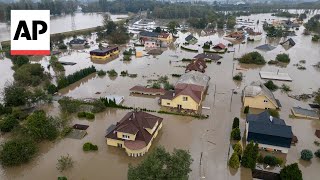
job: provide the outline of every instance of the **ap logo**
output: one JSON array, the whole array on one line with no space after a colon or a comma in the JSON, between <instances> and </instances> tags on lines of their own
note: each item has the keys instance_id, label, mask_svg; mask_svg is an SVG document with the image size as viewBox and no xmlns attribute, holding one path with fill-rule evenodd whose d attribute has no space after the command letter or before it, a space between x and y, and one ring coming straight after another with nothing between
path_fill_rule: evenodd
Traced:
<instances>
[{"instance_id":1,"label":"ap logo","mask_svg":"<svg viewBox=\"0 0 320 180\"><path fill-rule=\"evenodd\" d=\"M50 55L50 10L11 10L11 55Z\"/></svg>"}]
</instances>

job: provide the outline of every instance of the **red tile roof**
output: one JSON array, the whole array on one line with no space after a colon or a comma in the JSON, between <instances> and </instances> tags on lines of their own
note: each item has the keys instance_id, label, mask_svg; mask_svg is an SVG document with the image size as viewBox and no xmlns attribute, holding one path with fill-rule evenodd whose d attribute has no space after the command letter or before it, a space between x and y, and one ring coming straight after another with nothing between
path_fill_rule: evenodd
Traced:
<instances>
[{"instance_id":1,"label":"red tile roof","mask_svg":"<svg viewBox=\"0 0 320 180\"><path fill-rule=\"evenodd\" d=\"M217 49L217 48L220 49L225 49L226 47L224 44L220 43L216 45L212 48Z\"/></svg>"},{"instance_id":2,"label":"red tile roof","mask_svg":"<svg viewBox=\"0 0 320 180\"><path fill-rule=\"evenodd\" d=\"M158 125L156 129L157 130L158 129L163 120L163 118L144 112L140 111L137 112L133 111L135 112L130 112L125 115L117 124L115 128L109 132L106 136L106 138L116 139L118 140L122 140L117 137L117 132L120 132L132 134L136 134L136 137L134 141L128 140L124 140L124 144L127 148L132 149L140 149L146 146L151 140L154 134L150 134L145 128L149 128L152 129L156 124L158 121Z\"/></svg>"},{"instance_id":3,"label":"red tile roof","mask_svg":"<svg viewBox=\"0 0 320 180\"><path fill-rule=\"evenodd\" d=\"M198 59L191 62L191 63L187 65L185 72L194 71L198 71L204 73L205 71L206 66L207 68L205 61L202 59Z\"/></svg>"},{"instance_id":4,"label":"red tile roof","mask_svg":"<svg viewBox=\"0 0 320 180\"><path fill-rule=\"evenodd\" d=\"M202 92L204 91L204 87L202 86L192 84L188 84L180 83L176 85L175 88L174 92L172 91L168 91L165 95L161 96L161 99L169 99L171 100L181 95L183 95L190 96L195 102L200 103L201 99Z\"/></svg>"}]
</instances>

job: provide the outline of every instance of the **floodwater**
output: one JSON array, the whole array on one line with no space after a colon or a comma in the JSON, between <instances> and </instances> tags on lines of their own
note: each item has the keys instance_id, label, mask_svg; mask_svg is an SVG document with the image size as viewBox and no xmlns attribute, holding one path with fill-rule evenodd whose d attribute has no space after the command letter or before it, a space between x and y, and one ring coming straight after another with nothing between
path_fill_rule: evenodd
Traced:
<instances>
[{"instance_id":1,"label":"floodwater","mask_svg":"<svg viewBox=\"0 0 320 180\"><path fill-rule=\"evenodd\" d=\"M255 47L268 41L264 37L261 41L235 45L228 50L236 50L234 52L223 54L222 64L209 63L205 73L211 77L207 94L203 106L210 107L210 111L205 109L201 113L211 115L208 119L200 120L189 117L184 117L160 114L154 114L164 118L163 128L154 142L152 148L160 145L171 151L175 148L180 148L189 150L194 161L191 167L190 180L203 179L252 179L248 169L241 168L236 171L228 169L227 161L232 152L229 141L232 121L235 116L241 117L240 128L244 134L245 120L242 112L241 93L242 89L253 81L261 80L259 76L259 70L287 72L293 78L293 82L283 82L273 81L279 86L283 83L288 84L292 89L294 94L309 93L320 88L319 73L312 65L320 61L320 43L311 43L311 36L302 36L303 28L301 27L293 38L297 45L288 50L279 45L271 52L261 52L267 61L275 58L278 53L283 52L290 54L291 62L285 68L272 65L257 66L239 65L237 61L233 61L233 57L239 57L244 53L254 51ZM107 128L121 119L129 111L123 110L109 109L104 112L97 114L94 121L79 120L72 116L72 123L80 123L89 125L87 136L83 140L64 139L51 143L43 143L38 157L27 164L18 167L8 168L0 168L0 179L55 179L62 174L71 179L125 179L129 163L135 164L141 161L143 157L136 158L128 157L122 149L107 146L104 137ZM110 94L125 96L124 105L139 107L155 110L160 109L157 97L132 96L128 90L136 84L147 85L149 79L156 79L164 75L168 75L170 83L175 83L178 78L171 77L170 74L183 74L186 63L176 62L184 58L193 58L197 53L184 51L173 46L167 49L161 56L147 56L140 58L134 58L129 62L122 61L122 56L105 64L96 64L90 60L88 53L75 51L58 59L62 61L77 62L75 66L65 66L66 74L70 74L82 68L93 65L98 69L108 70L114 69L119 73L127 69L129 73L138 74L138 78L123 77L119 76L115 78L103 77L92 75L59 92L63 95L77 98L98 97ZM309 164L298 160L301 149L311 149L313 152L318 149L313 142L316 138L314 134L315 129L320 129L320 122L315 120L289 119L290 109L294 106L308 107L306 102L300 102L289 97L279 90L275 92L275 97L279 99L283 107L280 112L280 116L285 120L287 124L293 126L293 133L298 137L299 141L296 146L292 146L286 157L287 164L298 162L303 174L303 178L307 180L317 179L319 175L318 171L320 167L319 159L315 158ZM62 155L69 154L75 161L74 167L66 172L60 173L56 168L57 159ZM202 37L197 36L200 44L210 40L215 44L222 42L227 45L228 41L222 39L224 32ZM239 66L249 69L243 72L245 79L240 83L234 82L231 77L240 71L235 70ZM82 151L82 145L89 141L99 146L99 151L87 153ZM239 17L245 19L251 19L263 21L265 19L280 19L267 14L260 14L247 17ZM58 103L42 107L52 115L59 115ZM10 68L11 64L9 60L0 61L0 67L9 73L8 78L12 72ZM293 65L301 60L306 60L306 70L299 70ZM45 68L48 63L48 57L39 61ZM181 42L189 34L180 34L180 38L175 42ZM284 40L274 39L272 45ZM261 23L255 29L262 31ZM98 44L93 44L90 49L96 48ZM7 79L1 77L1 83ZM233 90L239 94L231 94ZM137 50L144 50L140 46Z\"/></svg>"},{"instance_id":2,"label":"floodwater","mask_svg":"<svg viewBox=\"0 0 320 180\"><path fill-rule=\"evenodd\" d=\"M65 32L75 30L79 30L94 27L101 26L103 22L103 14L101 13L75 13L72 17L72 15L55 16L51 16L51 27L50 31L52 34L57 33ZM10 24L8 25L5 23L0 23L0 42L3 41L10 40ZM128 17L128 15L122 14L118 15L114 15L110 14L110 18L114 21L118 21L124 18Z\"/></svg>"}]
</instances>

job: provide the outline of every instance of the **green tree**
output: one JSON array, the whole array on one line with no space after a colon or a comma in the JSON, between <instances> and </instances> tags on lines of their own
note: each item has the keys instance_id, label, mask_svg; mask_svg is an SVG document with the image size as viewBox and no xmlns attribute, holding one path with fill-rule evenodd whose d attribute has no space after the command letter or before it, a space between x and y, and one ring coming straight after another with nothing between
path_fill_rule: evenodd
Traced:
<instances>
[{"instance_id":1,"label":"green tree","mask_svg":"<svg viewBox=\"0 0 320 180\"><path fill-rule=\"evenodd\" d=\"M233 120L232 129L239 128L239 121L240 121L238 117L235 117Z\"/></svg>"},{"instance_id":2,"label":"green tree","mask_svg":"<svg viewBox=\"0 0 320 180\"><path fill-rule=\"evenodd\" d=\"M273 81L270 80L265 83L264 84L268 89L272 91L276 91L279 87L275 84L274 85Z\"/></svg>"},{"instance_id":3,"label":"green tree","mask_svg":"<svg viewBox=\"0 0 320 180\"><path fill-rule=\"evenodd\" d=\"M227 21L226 25L228 29L233 29L236 24L236 17L234 16L229 16L227 20Z\"/></svg>"},{"instance_id":4,"label":"green tree","mask_svg":"<svg viewBox=\"0 0 320 180\"><path fill-rule=\"evenodd\" d=\"M240 63L249 64L251 64L264 65L266 62L264 58L259 52L255 51L253 52L251 52L243 55L239 60Z\"/></svg>"},{"instance_id":5,"label":"green tree","mask_svg":"<svg viewBox=\"0 0 320 180\"><path fill-rule=\"evenodd\" d=\"M313 154L317 157L320 158L320 149L319 149Z\"/></svg>"},{"instance_id":6,"label":"green tree","mask_svg":"<svg viewBox=\"0 0 320 180\"><path fill-rule=\"evenodd\" d=\"M231 139L234 140L238 140L236 141L241 140L241 132L239 128L234 128L236 129L232 129L231 134Z\"/></svg>"},{"instance_id":7,"label":"green tree","mask_svg":"<svg viewBox=\"0 0 320 180\"><path fill-rule=\"evenodd\" d=\"M242 146L240 142L237 143L233 145L233 149L236 154L238 154L238 156L242 156L242 153L243 149L242 151Z\"/></svg>"},{"instance_id":8,"label":"green tree","mask_svg":"<svg viewBox=\"0 0 320 180\"><path fill-rule=\"evenodd\" d=\"M176 148L172 154L168 153L163 147L158 147L152 152L139 164L135 167L129 164L128 176L128 180L147 179L188 179L188 175L191 171L190 166L192 162L191 156L188 151L182 150L177 150Z\"/></svg>"},{"instance_id":9,"label":"green tree","mask_svg":"<svg viewBox=\"0 0 320 180\"><path fill-rule=\"evenodd\" d=\"M230 167L235 168L233 169L238 169L240 167L240 163L238 154L235 152L234 152L230 158L228 163Z\"/></svg>"},{"instance_id":10,"label":"green tree","mask_svg":"<svg viewBox=\"0 0 320 180\"><path fill-rule=\"evenodd\" d=\"M308 161L309 161L313 158L313 154L311 150L305 149L301 151L301 159Z\"/></svg>"},{"instance_id":11,"label":"green tree","mask_svg":"<svg viewBox=\"0 0 320 180\"><path fill-rule=\"evenodd\" d=\"M276 56L276 60L280 62L287 63L291 62L290 61L290 58L288 54L282 53L283 54L279 54Z\"/></svg>"},{"instance_id":12,"label":"green tree","mask_svg":"<svg viewBox=\"0 0 320 180\"><path fill-rule=\"evenodd\" d=\"M3 132L9 132L15 127L19 125L19 123L17 119L12 115L8 115L4 117L0 122L0 130Z\"/></svg>"},{"instance_id":13,"label":"green tree","mask_svg":"<svg viewBox=\"0 0 320 180\"><path fill-rule=\"evenodd\" d=\"M299 168L297 163L293 163L295 164L291 164L286 166L282 169L281 168L280 175L281 180L303 180L302 175L302 173L300 169Z\"/></svg>"},{"instance_id":14,"label":"green tree","mask_svg":"<svg viewBox=\"0 0 320 180\"><path fill-rule=\"evenodd\" d=\"M241 160L241 165L244 167L254 169L256 165L257 160L259 151L258 144L257 144L252 141L245 147L244 153Z\"/></svg>"},{"instance_id":15,"label":"green tree","mask_svg":"<svg viewBox=\"0 0 320 180\"><path fill-rule=\"evenodd\" d=\"M45 139L50 140L54 140L58 135L58 131L56 127L52 124L51 118L49 118L47 117L45 112L43 111L36 111L27 117L27 121L25 125L26 131L27 134L31 137L38 141L45 140Z\"/></svg>"},{"instance_id":16,"label":"green tree","mask_svg":"<svg viewBox=\"0 0 320 180\"><path fill-rule=\"evenodd\" d=\"M168 30L169 32L173 34L177 32L176 28L180 25L175 21L171 21L167 24Z\"/></svg>"},{"instance_id":17,"label":"green tree","mask_svg":"<svg viewBox=\"0 0 320 180\"><path fill-rule=\"evenodd\" d=\"M0 151L0 160L2 165L7 166L13 166L22 164L27 162L34 156L37 151L37 149L36 145L32 140L26 139L13 139L4 143Z\"/></svg>"},{"instance_id":18,"label":"green tree","mask_svg":"<svg viewBox=\"0 0 320 180\"><path fill-rule=\"evenodd\" d=\"M319 88L317 93L316 94L316 98L315 96L314 102L318 104L319 106L320 104L320 88Z\"/></svg>"},{"instance_id":19,"label":"green tree","mask_svg":"<svg viewBox=\"0 0 320 180\"><path fill-rule=\"evenodd\" d=\"M58 159L57 168L60 172L62 172L73 167L74 162L69 154L66 155L68 156L62 156Z\"/></svg>"},{"instance_id":20,"label":"green tree","mask_svg":"<svg viewBox=\"0 0 320 180\"><path fill-rule=\"evenodd\" d=\"M5 106L11 107L12 106L21 106L26 105L28 101L30 98L31 94L29 91L22 87L14 83L15 84L9 84L5 86L4 90L3 99Z\"/></svg>"},{"instance_id":21,"label":"green tree","mask_svg":"<svg viewBox=\"0 0 320 180\"><path fill-rule=\"evenodd\" d=\"M13 76L14 78L19 84L29 86L36 86L40 84L43 81L49 78L44 74L44 69L40 64L36 63L37 64L25 64L16 70Z\"/></svg>"},{"instance_id":22,"label":"green tree","mask_svg":"<svg viewBox=\"0 0 320 180\"><path fill-rule=\"evenodd\" d=\"M14 68L18 68L25 64L28 64L29 62L29 58L26 56L13 56L12 60L14 65Z\"/></svg>"}]
</instances>

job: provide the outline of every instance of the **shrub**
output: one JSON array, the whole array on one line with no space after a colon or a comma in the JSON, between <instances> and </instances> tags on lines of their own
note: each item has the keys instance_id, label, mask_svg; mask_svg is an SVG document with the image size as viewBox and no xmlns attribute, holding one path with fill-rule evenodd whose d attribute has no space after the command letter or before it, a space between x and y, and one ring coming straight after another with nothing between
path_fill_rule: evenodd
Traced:
<instances>
[{"instance_id":1,"label":"shrub","mask_svg":"<svg viewBox=\"0 0 320 180\"><path fill-rule=\"evenodd\" d=\"M114 77L118 76L118 73L113 69L108 71L107 72L110 77Z\"/></svg>"},{"instance_id":2,"label":"shrub","mask_svg":"<svg viewBox=\"0 0 320 180\"><path fill-rule=\"evenodd\" d=\"M273 83L274 82L270 80L268 81L264 84L268 89L272 91L276 91L279 87L277 85Z\"/></svg>"},{"instance_id":3,"label":"shrub","mask_svg":"<svg viewBox=\"0 0 320 180\"><path fill-rule=\"evenodd\" d=\"M270 115L274 117L279 118L280 116L278 111L274 109L269 109L268 111Z\"/></svg>"},{"instance_id":4,"label":"shrub","mask_svg":"<svg viewBox=\"0 0 320 180\"><path fill-rule=\"evenodd\" d=\"M280 62L287 63L291 62L290 61L289 55L284 53L280 54L279 53L276 57L276 60Z\"/></svg>"},{"instance_id":5,"label":"shrub","mask_svg":"<svg viewBox=\"0 0 320 180\"><path fill-rule=\"evenodd\" d=\"M13 166L22 164L27 162L34 156L37 151L37 149L36 145L32 140L26 139L14 139L8 141L3 144L0 153L0 160L2 165L7 166Z\"/></svg>"},{"instance_id":6,"label":"shrub","mask_svg":"<svg viewBox=\"0 0 320 180\"><path fill-rule=\"evenodd\" d=\"M61 43L58 45L58 49L63 50L67 49L67 46L63 43Z\"/></svg>"},{"instance_id":7,"label":"shrub","mask_svg":"<svg viewBox=\"0 0 320 180\"><path fill-rule=\"evenodd\" d=\"M79 117L77 118L85 118L86 116L86 112L78 112L77 116Z\"/></svg>"},{"instance_id":8,"label":"shrub","mask_svg":"<svg viewBox=\"0 0 320 180\"><path fill-rule=\"evenodd\" d=\"M58 89L54 84L50 84L47 88L47 90L49 94L53 94L57 92L58 90Z\"/></svg>"},{"instance_id":9,"label":"shrub","mask_svg":"<svg viewBox=\"0 0 320 180\"><path fill-rule=\"evenodd\" d=\"M234 140L241 140L241 133L239 128L236 128L232 130L231 133L231 139Z\"/></svg>"},{"instance_id":10,"label":"shrub","mask_svg":"<svg viewBox=\"0 0 320 180\"><path fill-rule=\"evenodd\" d=\"M235 169L239 168L240 167L240 163L238 154L234 152L231 156L228 163L230 167L234 168Z\"/></svg>"},{"instance_id":11,"label":"shrub","mask_svg":"<svg viewBox=\"0 0 320 180\"><path fill-rule=\"evenodd\" d=\"M62 177L58 177L58 180L68 180L67 177L63 176Z\"/></svg>"},{"instance_id":12,"label":"shrub","mask_svg":"<svg viewBox=\"0 0 320 180\"><path fill-rule=\"evenodd\" d=\"M157 83L153 83L151 87L155 89L160 89L161 87L160 83L159 83L155 82Z\"/></svg>"},{"instance_id":13,"label":"shrub","mask_svg":"<svg viewBox=\"0 0 320 180\"><path fill-rule=\"evenodd\" d=\"M266 155L263 160L264 163L271 166L274 166L278 164L277 158L274 156Z\"/></svg>"},{"instance_id":14,"label":"shrub","mask_svg":"<svg viewBox=\"0 0 320 180\"><path fill-rule=\"evenodd\" d=\"M242 154L242 146L240 142L239 142L235 144L234 143L233 148L234 152L238 154L238 156L241 156Z\"/></svg>"},{"instance_id":15,"label":"shrub","mask_svg":"<svg viewBox=\"0 0 320 180\"><path fill-rule=\"evenodd\" d=\"M286 85L287 84L282 84L281 89L283 92L290 92L291 90L290 86Z\"/></svg>"},{"instance_id":16,"label":"shrub","mask_svg":"<svg viewBox=\"0 0 320 180\"><path fill-rule=\"evenodd\" d=\"M320 149L319 149L313 154L317 157L320 158Z\"/></svg>"},{"instance_id":17,"label":"shrub","mask_svg":"<svg viewBox=\"0 0 320 180\"><path fill-rule=\"evenodd\" d=\"M244 109L244 114L248 114L249 112L249 106L246 106Z\"/></svg>"},{"instance_id":18,"label":"shrub","mask_svg":"<svg viewBox=\"0 0 320 180\"><path fill-rule=\"evenodd\" d=\"M98 113L104 111L106 108L105 104L100 100L96 100L92 103L93 107L91 110L92 113Z\"/></svg>"},{"instance_id":19,"label":"shrub","mask_svg":"<svg viewBox=\"0 0 320 180\"><path fill-rule=\"evenodd\" d=\"M60 137L65 137L66 136L71 132L73 128L68 126L69 127L64 127L60 134L62 136Z\"/></svg>"},{"instance_id":20,"label":"shrub","mask_svg":"<svg viewBox=\"0 0 320 180\"><path fill-rule=\"evenodd\" d=\"M83 151L97 151L98 150L98 146L96 145L94 145L90 142L88 142L84 144L83 147Z\"/></svg>"},{"instance_id":21,"label":"shrub","mask_svg":"<svg viewBox=\"0 0 320 180\"><path fill-rule=\"evenodd\" d=\"M174 89L174 85L170 84L169 82L165 82L164 85L164 89L167 90L173 90Z\"/></svg>"},{"instance_id":22,"label":"shrub","mask_svg":"<svg viewBox=\"0 0 320 180\"><path fill-rule=\"evenodd\" d=\"M96 73L99 74L97 75L101 77L106 75L106 71L102 70L100 70Z\"/></svg>"},{"instance_id":23,"label":"shrub","mask_svg":"<svg viewBox=\"0 0 320 180\"><path fill-rule=\"evenodd\" d=\"M303 180L302 175L302 173L300 169L299 168L297 163L293 163L295 164L288 165L283 168L280 172L280 176L281 180Z\"/></svg>"},{"instance_id":24,"label":"shrub","mask_svg":"<svg viewBox=\"0 0 320 180\"><path fill-rule=\"evenodd\" d=\"M18 126L19 123L17 119L12 115L8 115L4 117L0 122L0 128L1 132L10 132L14 127Z\"/></svg>"},{"instance_id":25,"label":"shrub","mask_svg":"<svg viewBox=\"0 0 320 180\"><path fill-rule=\"evenodd\" d=\"M308 161L309 161L313 158L313 154L311 150L305 149L301 151L301 159Z\"/></svg>"},{"instance_id":26,"label":"shrub","mask_svg":"<svg viewBox=\"0 0 320 180\"><path fill-rule=\"evenodd\" d=\"M58 158L57 169L61 172L63 172L65 170L73 167L74 162L69 154L66 155L68 156L61 156L59 160Z\"/></svg>"},{"instance_id":27,"label":"shrub","mask_svg":"<svg viewBox=\"0 0 320 180\"><path fill-rule=\"evenodd\" d=\"M240 81L242 81L243 77L243 74L241 72L237 74L233 77L233 80Z\"/></svg>"},{"instance_id":28,"label":"shrub","mask_svg":"<svg viewBox=\"0 0 320 180\"><path fill-rule=\"evenodd\" d=\"M235 117L233 121L232 128L232 129L239 128L239 118L237 117Z\"/></svg>"},{"instance_id":29,"label":"shrub","mask_svg":"<svg viewBox=\"0 0 320 180\"><path fill-rule=\"evenodd\" d=\"M62 99L58 100L58 102L62 111L70 113L74 113L78 111L81 105L81 102L78 100L74 100L69 97L63 97Z\"/></svg>"},{"instance_id":30,"label":"shrub","mask_svg":"<svg viewBox=\"0 0 320 180\"><path fill-rule=\"evenodd\" d=\"M253 52L251 52L243 55L239 60L240 63L249 64L251 64L264 65L266 62L264 58L259 52L255 51Z\"/></svg>"},{"instance_id":31,"label":"shrub","mask_svg":"<svg viewBox=\"0 0 320 180\"><path fill-rule=\"evenodd\" d=\"M261 164L264 163L264 158L261 153L260 155L259 153L258 159L257 157L257 162Z\"/></svg>"},{"instance_id":32,"label":"shrub","mask_svg":"<svg viewBox=\"0 0 320 180\"><path fill-rule=\"evenodd\" d=\"M86 118L89 119L94 119L95 117L96 116L92 113L87 112L86 114Z\"/></svg>"}]
</instances>

